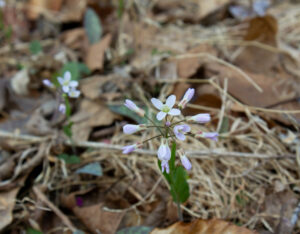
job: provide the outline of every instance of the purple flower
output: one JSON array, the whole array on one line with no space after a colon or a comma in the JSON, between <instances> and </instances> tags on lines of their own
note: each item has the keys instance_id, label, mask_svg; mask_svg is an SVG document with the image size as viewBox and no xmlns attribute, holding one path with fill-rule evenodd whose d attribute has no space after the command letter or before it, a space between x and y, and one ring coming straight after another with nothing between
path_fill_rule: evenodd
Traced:
<instances>
[{"instance_id":1,"label":"purple flower","mask_svg":"<svg viewBox=\"0 0 300 234\"><path fill-rule=\"evenodd\" d=\"M141 116L142 118L145 114L145 111L140 108L132 101L128 99L126 99L124 105L129 109L135 112Z\"/></svg>"},{"instance_id":2,"label":"purple flower","mask_svg":"<svg viewBox=\"0 0 300 234\"><path fill-rule=\"evenodd\" d=\"M43 82L43 84L49 88L55 88L54 84L50 81L46 79L45 79L41 82Z\"/></svg>"},{"instance_id":3,"label":"purple flower","mask_svg":"<svg viewBox=\"0 0 300 234\"><path fill-rule=\"evenodd\" d=\"M206 113L202 113L204 114L199 114L189 117L186 118L190 121L194 121L198 123L205 123L210 121L211 119L210 114Z\"/></svg>"},{"instance_id":4,"label":"purple flower","mask_svg":"<svg viewBox=\"0 0 300 234\"><path fill-rule=\"evenodd\" d=\"M138 148L138 144L135 144L131 145L125 146L121 149L123 150L122 153L124 154L128 154L132 152Z\"/></svg>"},{"instance_id":5,"label":"purple flower","mask_svg":"<svg viewBox=\"0 0 300 234\"><path fill-rule=\"evenodd\" d=\"M170 160L171 156L171 151L167 143L167 141L166 139L164 143L164 140L162 140L161 144L157 152L157 154L158 158L162 161L166 161Z\"/></svg>"},{"instance_id":6,"label":"purple flower","mask_svg":"<svg viewBox=\"0 0 300 234\"><path fill-rule=\"evenodd\" d=\"M165 126L169 127L171 124L171 122L170 121L166 121Z\"/></svg>"},{"instance_id":7,"label":"purple flower","mask_svg":"<svg viewBox=\"0 0 300 234\"><path fill-rule=\"evenodd\" d=\"M71 73L69 71L65 71L63 79L62 77L58 77L57 79L61 86L64 93L69 93L70 89L74 89L78 86L78 82L76 81L71 80Z\"/></svg>"},{"instance_id":8,"label":"purple flower","mask_svg":"<svg viewBox=\"0 0 300 234\"><path fill-rule=\"evenodd\" d=\"M195 91L195 89L191 88L189 88L184 95L184 96L180 102L179 102L178 106L183 109L184 107L185 109L186 104L191 100L194 95Z\"/></svg>"},{"instance_id":9,"label":"purple flower","mask_svg":"<svg viewBox=\"0 0 300 234\"><path fill-rule=\"evenodd\" d=\"M181 157L180 155L181 162L183 166L184 166L186 170L190 170L192 167L192 166L189 160L186 156L187 155L182 155Z\"/></svg>"},{"instance_id":10,"label":"purple flower","mask_svg":"<svg viewBox=\"0 0 300 234\"><path fill-rule=\"evenodd\" d=\"M66 112L66 105L64 103L60 103L62 104L59 104L58 108L59 112L61 112L63 114L67 113Z\"/></svg>"},{"instance_id":11,"label":"purple flower","mask_svg":"<svg viewBox=\"0 0 300 234\"><path fill-rule=\"evenodd\" d=\"M174 127L173 131L175 135L179 140L184 141L186 137L184 134L185 133L189 132L191 129L189 125L184 124L182 125L178 125Z\"/></svg>"},{"instance_id":12,"label":"purple flower","mask_svg":"<svg viewBox=\"0 0 300 234\"><path fill-rule=\"evenodd\" d=\"M142 129L144 125L139 125L127 124L123 126L123 132L126 134L132 134Z\"/></svg>"},{"instance_id":13,"label":"purple flower","mask_svg":"<svg viewBox=\"0 0 300 234\"><path fill-rule=\"evenodd\" d=\"M210 132L206 133L200 132L197 134L196 133L196 137L202 137L210 139L216 141L218 141L218 136L220 135L216 132Z\"/></svg>"},{"instance_id":14,"label":"purple flower","mask_svg":"<svg viewBox=\"0 0 300 234\"><path fill-rule=\"evenodd\" d=\"M165 118L167 114L174 116L176 116L181 114L181 111L178 109L173 108L173 107L175 104L176 100L176 96L174 95L170 95L167 99L165 104L162 103L159 99L153 98L151 100L152 104L159 110L161 111L159 113L158 111L157 117L156 115L157 120L161 121L164 117Z\"/></svg>"},{"instance_id":15,"label":"purple flower","mask_svg":"<svg viewBox=\"0 0 300 234\"><path fill-rule=\"evenodd\" d=\"M162 160L161 163L162 172L167 171L165 172L169 174L170 171L169 166L168 160Z\"/></svg>"},{"instance_id":16,"label":"purple flower","mask_svg":"<svg viewBox=\"0 0 300 234\"><path fill-rule=\"evenodd\" d=\"M76 197L76 204L78 207L82 207L83 205L83 198L81 197Z\"/></svg>"}]
</instances>

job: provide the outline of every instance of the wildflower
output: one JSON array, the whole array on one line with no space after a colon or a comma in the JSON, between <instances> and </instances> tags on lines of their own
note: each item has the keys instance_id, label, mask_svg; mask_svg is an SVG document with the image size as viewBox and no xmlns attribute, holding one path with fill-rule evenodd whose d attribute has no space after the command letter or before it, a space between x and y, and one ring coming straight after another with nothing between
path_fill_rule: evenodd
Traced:
<instances>
[{"instance_id":1,"label":"wildflower","mask_svg":"<svg viewBox=\"0 0 300 234\"><path fill-rule=\"evenodd\" d=\"M63 92L68 93L69 93L71 89L76 90L74 89L78 86L78 82L76 81L71 80L71 73L69 71L65 71L63 79L62 77L59 77L57 78L62 88Z\"/></svg>"},{"instance_id":2,"label":"wildflower","mask_svg":"<svg viewBox=\"0 0 300 234\"><path fill-rule=\"evenodd\" d=\"M167 143L167 140L166 139L162 139L161 144L157 152L157 154L158 158L162 161L169 161L171 157L171 151Z\"/></svg>"},{"instance_id":3,"label":"wildflower","mask_svg":"<svg viewBox=\"0 0 300 234\"><path fill-rule=\"evenodd\" d=\"M171 122L170 121L166 121L165 126L170 127L171 126Z\"/></svg>"},{"instance_id":4,"label":"wildflower","mask_svg":"<svg viewBox=\"0 0 300 234\"><path fill-rule=\"evenodd\" d=\"M160 111L156 116L157 120L161 121L167 114L174 116L180 115L181 113L179 109L176 109L172 107L175 105L176 97L175 95L170 95L167 99L165 104L162 103L159 99L153 98L151 100L152 104Z\"/></svg>"},{"instance_id":5,"label":"wildflower","mask_svg":"<svg viewBox=\"0 0 300 234\"><path fill-rule=\"evenodd\" d=\"M129 109L135 112L140 116L143 117L145 115L145 111L140 108L132 101L128 99L126 99L124 105Z\"/></svg>"},{"instance_id":6,"label":"wildflower","mask_svg":"<svg viewBox=\"0 0 300 234\"><path fill-rule=\"evenodd\" d=\"M180 102L179 101L178 107L182 109L185 108L186 104L191 100L194 95L195 91L195 89L191 88L190 88L185 92L184 96Z\"/></svg>"},{"instance_id":7,"label":"wildflower","mask_svg":"<svg viewBox=\"0 0 300 234\"><path fill-rule=\"evenodd\" d=\"M54 88L55 87L53 83L50 81L46 79L45 79L42 81L45 86L49 88Z\"/></svg>"},{"instance_id":8,"label":"wildflower","mask_svg":"<svg viewBox=\"0 0 300 234\"><path fill-rule=\"evenodd\" d=\"M168 160L162 160L161 162L162 174L165 170L166 172L166 173L170 174L168 173L170 172Z\"/></svg>"},{"instance_id":9,"label":"wildflower","mask_svg":"<svg viewBox=\"0 0 300 234\"><path fill-rule=\"evenodd\" d=\"M174 127L173 131L175 135L179 140L184 141L186 137L184 134L185 133L190 132L191 129L189 125L185 124L181 125L178 125Z\"/></svg>"},{"instance_id":10,"label":"wildflower","mask_svg":"<svg viewBox=\"0 0 300 234\"><path fill-rule=\"evenodd\" d=\"M189 170L193 167L192 166L189 160L185 154L184 155L183 151L179 151L180 158L182 165L186 168L184 169Z\"/></svg>"},{"instance_id":11,"label":"wildflower","mask_svg":"<svg viewBox=\"0 0 300 234\"><path fill-rule=\"evenodd\" d=\"M139 125L127 124L123 126L123 132L126 134L132 134L138 131L139 131L145 127L144 125Z\"/></svg>"},{"instance_id":12,"label":"wildflower","mask_svg":"<svg viewBox=\"0 0 300 234\"><path fill-rule=\"evenodd\" d=\"M193 121L199 123L205 123L210 121L211 119L210 114L204 113L203 114L199 114L189 117L187 117L188 122L189 121Z\"/></svg>"},{"instance_id":13,"label":"wildflower","mask_svg":"<svg viewBox=\"0 0 300 234\"><path fill-rule=\"evenodd\" d=\"M0 8L4 8L6 6L6 2L4 0L0 0Z\"/></svg>"},{"instance_id":14,"label":"wildflower","mask_svg":"<svg viewBox=\"0 0 300 234\"><path fill-rule=\"evenodd\" d=\"M60 103L62 104L59 104L58 111L59 109L59 113L60 112L63 114L67 113L66 112L66 105L64 103Z\"/></svg>"},{"instance_id":15,"label":"wildflower","mask_svg":"<svg viewBox=\"0 0 300 234\"><path fill-rule=\"evenodd\" d=\"M141 143L136 143L136 144L125 146L121 149L123 150L122 153L124 154L128 154L132 152L141 146Z\"/></svg>"},{"instance_id":16,"label":"wildflower","mask_svg":"<svg viewBox=\"0 0 300 234\"><path fill-rule=\"evenodd\" d=\"M216 141L218 141L218 136L220 135L216 132L210 132L206 133L202 132L198 132L200 133L196 134L196 137L202 137L210 139Z\"/></svg>"},{"instance_id":17,"label":"wildflower","mask_svg":"<svg viewBox=\"0 0 300 234\"><path fill-rule=\"evenodd\" d=\"M71 87L68 92L68 96L72 98L78 98L80 95L80 91L78 90L76 90L76 88Z\"/></svg>"}]
</instances>

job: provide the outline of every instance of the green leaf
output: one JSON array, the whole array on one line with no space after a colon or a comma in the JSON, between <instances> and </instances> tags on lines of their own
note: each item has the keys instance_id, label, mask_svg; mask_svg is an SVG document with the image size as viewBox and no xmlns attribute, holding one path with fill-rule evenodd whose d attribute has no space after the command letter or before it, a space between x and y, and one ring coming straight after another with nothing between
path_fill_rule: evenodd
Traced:
<instances>
[{"instance_id":1,"label":"green leaf","mask_svg":"<svg viewBox=\"0 0 300 234\"><path fill-rule=\"evenodd\" d=\"M80 158L76 155L61 154L57 156L59 157L57 158L64 160L66 164L75 164L80 163Z\"/></svg>"},{"instance_id":2,"label":"green leaf","mask_svg":"<svg viewBox=\"0 0 300 234\"><path fill-rule=\"evenodd\" d=\"M28 228L26 231L26 234L43 234L43 232L36 230L32 228Z\"/></svg>"},{"instance_id":3,"label":"green leaf","mask_svg":"<svg viewBox=\"0 0 300 234\"><path fill-rule=\"evenodd\" d=\"M86 31L89 41L92 44L94 44L99 41L102 35L102 28L100 20L98 16L94 10L90 8L87 8L84 18L84 27Z\"/></svg>"},{"instance_id":4,"label":"green leaf","mask_svg":"<svg viewBox=\"0 0 300 234\"><path fill-rule=\"evenodd\" d=\"M117 11L118 17L120 20L122 16L124 11L124 0L119 0L118 8Z\"/></svg>"},{"instance_id":5,"label":"green leaf","mask_svg":"<svg viewBox=\"0 0 300 234\"><path fill-rule=\"evenodd\" d=\"M134 112L127 108L126 106L122 105L108 105L109 109L113 112L121 115L124 116L128 117L140 124L144 124L148 122L147 121L146 119L141 117ZM146 109L146 115L147 113L147 109L145 108L143 109Z\"/></svg>"},{"instance_id":6,"label":"green leaf","mask_svg":"<svg viewBox=\"0 0 300 234\"><path fill-rule=\"evenodd\" d=\"M67 71L71 72L72 80L78 80L80 79L82 75L86 75L90 74L91 71L89 69L84 63L74 62L70 62L65 64L64 65L60 72L59 71L59 76L63 77L63 74Z\"/></svg>"},{"instance_id":7,"label":"green leaf","mask_svg":"<svg viewBox=\"0 0 300 234\"><path fill-rule=\"evenodd\" d=\"M40 42L38 40L35 40L31 41L29 48L31 53L31 54L35 55L41 52L42 51L42 47Z\"/></svg>"},{"instance_id":8,"label":"green leaf","mask_svg":"<svg viewBox=\"0 0 300 234\"><path fill-rule=\"evenodd\" d=\"M171 157L169 162L170 172L173 172L175 168L176 151L176 143L177 142L173 141L171 151Z\"/></svg>"},{"instance_id":9,"label":"green leaf","mask_svg":"<svg viewBox=\"0 0 300 234\"><path fill-rule=\"evenodd\" d=\"M219 133L225 133L229 131L229 121L228 117L224 116L224 119L223 117L222 121Z\"/></svg>"},{"instance_id":10,"label":"green leaf","mask_svg":"<svg viewBox=\"0 0 300 234\"><path fill-rule=\"evenodd\" d=\"M66 136L69 136L67 137L72 138L72 129L71 128L73 124L73 122L69 122L67 125L63 126L63 130Z\"/></svg>"},{"instance_id":11,"label":"green leaf","mask_svg":"<svg viewBox=\"0 0 300 234\"><path fill-rule=\"evenodd\" d=\"M139 226L135 226L133 227L124 228L124 229L118 231L116 234L149 234L153 229L153 227Z\"/></svg>"},{"instance_id":12,"label":"green leaf","mask_svg":"<svg viewBox=\"0 0 300 234\"><path fill-rule=\"evenodd\" d=\"M176 167L174 174L173 179L171 186L171 191L170 191L174 201L177 202L184 203L188 198L190 194L189 193L189 186L187 182L187 174L185 169L181 166L177 167Z\"/></svg>"},{"instance_id":13,"label":"green leaf","mask_svg":"<svg viewBox=\"0 0 300 234\"><path fill-rule=\"evenodd\" d=\"M102 170L102 168L98 162L96 162L88 164L81 168L76 170L76 173L79 174L89 174L97 176L101 176L103 175Z\"/></svg>"}]
</instances>

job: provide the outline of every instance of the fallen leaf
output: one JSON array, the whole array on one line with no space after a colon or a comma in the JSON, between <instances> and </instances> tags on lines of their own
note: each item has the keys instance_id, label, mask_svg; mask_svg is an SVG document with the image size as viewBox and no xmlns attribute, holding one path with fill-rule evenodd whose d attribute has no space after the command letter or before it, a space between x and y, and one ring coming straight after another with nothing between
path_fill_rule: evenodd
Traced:
<instances>
[{"instance_id":1,"label":"fallen leaf","mask_svg":"<svg viewBox=\"0 0 300 234\"><path fill-rule=\"evenodd\" d=\"M88 164L83 167L76 170L76 173L79 174L88 174L98 176L102 176L103 174L101 164L100 166L99 162L96 162Z\"/></svg>"},{"instance_id":2,"label":"fallen leaf","mask_svg":"<svg viewBox=\"0 0 300 234\"><path fill-rule=\"evenodd\" d=\"M96 13L92 8L87 8L84 18L84 27L90 43L93 44L97 43L100 39L102 35L102 28L101 24L100 19Z\"/></svg>"},{"instance_id":3,"label":"fallen leaf","mask_svg":"<svg viewBox=\"0 0 300 234\"><path fill-rule=\"evenodd\" d=\"M13 91L18 95L27 95L28 93L28 84L30 83L30 79L28 74L28 70L27 69L23 69L15 74L12 78L10 83Z\"/></svg>"},{"instance_id":4,"label":"fallen leaf","mask_svg":"<svg viewBox=\"0 0 300 234\"><path fill-rule=\"evenodd\" d=\"M95 70L101 70L103 69L104 57L106 49L110 46L111 40L111 36L112 35L108 34L102 40L97 43L90 46L87 52L87 54L85 60L86 63L90 70L94 71Z\"/></svg>"},{"instance_id":5,"label":"fallen leaf","mask_svg":"<svg viewBox=\"0 0 300 234\"><path fill-rule=\"evenodd\" d=\"M215 219L209 220L205 220L197 219L190 223L188 223L178 222L166 228L159 229L159 228L154 229L151 233L152 234L258 234L257 232L241 227L234 225L224 221Z\"/></svg>"},{"instance_id":6,"label":"fallen leaf","mask_svg":"<svg viewBox=\"0 0 300 234\"><path fill-rule=\"evenodd\" d=\"M115 120L116 119L120 118L118 115L114 114L104 105L98 102L90 101L92 100L85 99L80 103L79 112L75 114L75 115L71 117L71 121L75 124L72 125L72 129L73 135L75 140L83 141L88 140L89 134L93 127L104 126L106 126L112 124Z\"/></svg>"},{"instance_id":7,"label":"fallen leaf","mask_svg":"<svg viewBox=\"0 0 300 234\"><path fill-rule=\"evenodd\" d=\"M136 227L131 227L125 228L121 230L120 230L115 234L149 234L152 230L153 228L152 227L142 226L134 226Z\"/></svg>"},{"instance_id":8,"label":"fallen leaf","mask_svg":"<svg viewBox=\"0 0 300 234\"><path fill-rule=\"evenodd\" d=\"M235 60L237 65L242 68L254 73L264 73L269 72L271 68L279 64L279 56L278 54L256 46L248 46L243 49L242 53L237 56ZM247 32L244 38L245 41L256 41L273 47L277 47L277 41L278 25L277 21L272 15L267 15L263 17L257 17L250 20Z\"/></svg>"}]
</instances>

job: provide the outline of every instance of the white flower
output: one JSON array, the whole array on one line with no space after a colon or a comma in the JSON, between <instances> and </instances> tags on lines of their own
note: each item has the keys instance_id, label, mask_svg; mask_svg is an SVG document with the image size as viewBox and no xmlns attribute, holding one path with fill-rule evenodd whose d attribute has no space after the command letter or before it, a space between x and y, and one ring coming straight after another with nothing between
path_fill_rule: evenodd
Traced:
<instances>
[{"instance_id":1,"label":"white flower","mask_svg":"<svg viewBox=\"0 0 300 234\"><path fill-rule=\"evenodd\" d=\"M189 88L186 92L184 96L180 102L179 102L178 106L183 109L184 107L185 109L186 104L191 100L194 95L195 91L195 89L191 88Z\"/></svg>"},{"instance_id":2,"label":"white flower","mask_svg":"<svg viewBox=\"0 0 300 234\"><path fill-rule=\"evenodd\" d=\"M165 104L162 103L159 99L153 98L151 100L152 104L160 111L156 116L157 120L161 121L162 119L166 117L167 114L174 116L182 114L181 113L179 109L172 108L175 104L176 100L176 96L174 95L170 95L167 99Z\"/></svg>"},{"instance_id":3,"label":"white flower","mask_svg":"<svg viewBox=\"0 0 300 234\"><path fill-rule=\"evenodd\" d=\"M80 91L78 90L75 89L77 88L70 88L68 92L68 96L72 98L78 98L80 95Z\"/></svg>"},{"instance_id":4,"label":"white flower","mask_svg":"<svg viewBox=\"0 0 300 234\"><path fill-rule=\"evenodd\" d=\"M164 143L164 139L162 139L161 144L157 152L157 154L158 158L162 161L169 161L171 157L171 151L168 145L167 140L166 139Z\"/></svg>"},{"instance_id":5,"label":"white flower","mask_svg":"<svg viewBox=\"0 0 300 234\"><path fill-rule=\"evenodd\" d=\"M6 2L4 0L0 0L0 8L4 8L6 6Z\"/></svg>"},{"instance_id":6,"label":"white flower","mask_svg":"<svg viewBox=\"0 0 300 234\"><path fill-rule=\"evenodd\" d=\"M59 104L58 110L63 114L67 113L66 112L66 105L64 103L60 103L62 104Z\"/></svg>"},{"instance_id":7,"label":"white flower","mask_svg":"<svg viewBox=\"0 0 300 234\"><path fill-rule=\"evenodd\" d=\"M78 82L76 81L71 80L71 73L69 71L65 71L63 79L62 77L58 77L57 79L61 86L64 93L69 93L71 89L76 90L74 89L78 86Z\"/></svg>"},{"instance_id":8,"label":"white flower","mask_svg":"<svg viewBox=\"0 0 300 234\"><path fill-rule=\"evenodd\" d=\"M123 126L123 132L126 134L132 134L141 130L145 128L145 125L142 124L140 125L127 124Z\"/></svg>"}]
</instances>

